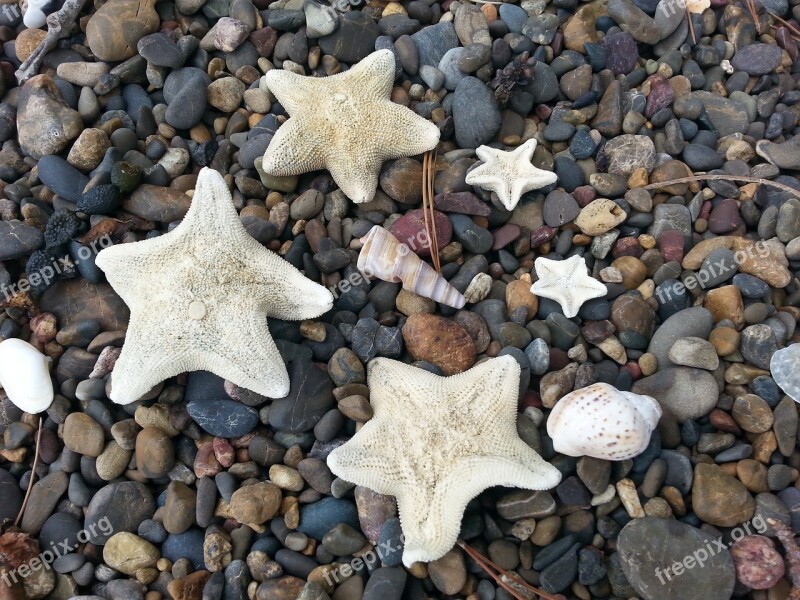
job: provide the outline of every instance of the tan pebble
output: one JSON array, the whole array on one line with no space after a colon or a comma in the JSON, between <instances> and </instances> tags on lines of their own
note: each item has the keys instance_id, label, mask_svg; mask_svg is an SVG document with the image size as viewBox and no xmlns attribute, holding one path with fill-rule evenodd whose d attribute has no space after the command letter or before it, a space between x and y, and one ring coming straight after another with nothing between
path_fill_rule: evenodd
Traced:
<instances>
[{"instance_id":1,"label":"tan pebble","mask_svg":"<svg viewBox=\"0 0 800 600\"><path fill-rule=\"evenodd\" d=\"M621 207L611 200L605 199L596 199L583 208L574 222L581 230L585 235L599 235L607 232L621 223L626 219L627 215Z\"/></svg>"},{"instance_id":2,"label":"tan pebble","mask_svg":"<svg viewBox=\"0 0 800 600\"><path fill-rule=\"evenodd\" d=\"M624 347L614 335L610 335L609 337L595 344L599 348L608 356L620 364L625 364L627 361L627 354Z\"/></svg>"},{"instance_id":3,"label":"tan pebble","mask_svg":"<svg viewBox=\"0 0 800 600\"><path fill-rule=\"evenodd\" d=\"M431 314L435 312L436 304L434 300L418 295L408 290L401 289L396 299L396 305L398 310L403 314L407 316L411 316L415 314Z\"/></svg>"},{"instance_id":4,"label":"tan pebble","mask_svg":"<svg viewBox=\"0 0 800 600\"><path fill-rule=\"evenodd\" d=\"M744 304L739 288L733 285L727 285L715 289L709 290L706 296L704 305L711 313L715 322L727 319L731 320L738 330L745 326L744 311Z\"/></svg>"},{"instance_id":5,"label":"tan pebble","mask_svg":"<svg viewBox=\"0 0 800 600\"><path fill-rule=\"evenodd\" d=\"M211 140L211 135L206 125L201 122L190 129L189 133L192 140L198 143L202 143Z\"/></svg>"},{"instance_id":6,"label":"tan pebble","mask_svg":"<svg viewBox=\"0 0 800 600\"><path fill-rule=\"evenodd\" d=\"M686 506L680 490L672 486L663 486L660 492L660 496L668 502L674 515L678 517L684 516L687 512Z\"/></svg>"},{"instance_id":7,"label":"tan pebble","mask_svg":"<svg viewBox=\"0 0 800 600\"><path fill-rule=\"evenodd\" d=\"M296 469L283 465L277 464L271 466L269 470L269 479L276 485L282 489L293 491L301 491L304 486L304 481Z\"/></svg>"},{"instance_id":8,"label":"tan pebble","mask_svg":"<svg viewBox=\"0 0 800 600\"><path fill-rule=\"evenodd\" d=\"M639 499L635 484L632 480L626 478L617 482L616 487L618 495L624 507L631 518L643 518L645 514Z\"/></svg>"},{"instance_id":9,"label":"tan pebble","mask_svg":"<svg viewBox=\"0 0 800 600\"><path fill-rule=\"evenodd\" d=\"M103 548L103 559L105 563L114 569L128 575L133 575L139 570L154 566L160 556L160 552L154 545L140 537L129 532L118 532L111 536Z\"/></svg>"},{"instance_id":10,"label":"tan pebble","mask_svg":"<svg viewBox=\"0 0 800 600\"><path fill-rule=\"evenodd\" d=\"M538 309L538 299L531 291L531 282L520 279L511 282L506 286L505 295L506 303L509 314L522 307L526 307L526 321L534 318Z\"/></svg>"},{"instance_id":11,"label":"tan pebble","mask_svg":"<svg viewBox=\"0 0 800 600\"><path fill-rule=\"evenodd\" d=\"M708 340L714 347L718 355L723 357L728 356L738 350L740 335L735 329L728 327L719 327L712 330Z\"/></svg>"},{"instance_id":12,"label":"tan pebble","mask_svg":"<svg viewBox=\"0 0 800 600\"><path fill-rule=\"evenodd\" d=\"M649 175L646 169L642 167L638 167L631 174L628 179L628 186L630 189L639 188L644 186L648 184L648 179Z\"/></svg>"},{"instance_id":13,"label":"tan pebble","mask_svg":"<svg viewBox=\"0 0 800 600\"><path fill-rule=\"evenodd\" d=\"M668 502L662 498L658 497L655 497L648 500L643 507L645 514L652 517L673 518L673 512Z\"/></svg>"},{"instance_id":14,"label":"tan pebble","mask_svg":"<svg viewBox=\"0 0 800 600\"><path fill-rule=\"evenodd\" d=\"M646 267L642 261L635 257L631 256L623 256L616 259L612 262L611 266L617 269L622 273L623 279L623 285L626 290L632 290L637 288L647 277L647 271Z\"/></svg>"},{"instance_id":15,"label":"tan pebble","mask_svg":"<svg viewBox=\"0 0 800 600\"><path fill-rule=\"evenodd\" d=\"M300 327L300 333L305 338L317 342L324 342L326 338L326 330L323 323L316 321L302 321Z\"/></svg>"},{"instance_id":16,"label":"tan pebble","mask_svg":"<svg viewBox=\"0 0 800 600\"><path fill-rule=\"evenodd\" d=\"M40 29L25 29L17 35L15 42L15 50L18 59L23 62L28 58L46 37L46 32Z\"/></svg>"}]
</instances>

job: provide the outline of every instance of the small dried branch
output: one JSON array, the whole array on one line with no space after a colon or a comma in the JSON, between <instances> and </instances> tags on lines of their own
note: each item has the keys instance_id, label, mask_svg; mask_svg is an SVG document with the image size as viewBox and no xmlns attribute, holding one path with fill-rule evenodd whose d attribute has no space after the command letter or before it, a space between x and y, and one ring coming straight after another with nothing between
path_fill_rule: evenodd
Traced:
<instances>
[{"instance_id":1,"label":"small dried branch","mask_svg":"<svg viewBox=\"0 0 800 600\"><path fill-rule=\"evenodd\" d=\"M47 53L55 47L59 39L67 34L87 0L66 0L62 8L58 11L49 15L46 20L48 29L46 37L20 67L15 73L17 80L20 86L37 74L43 60Z\"/></svg>"},{"instance_id":2,"label":"small dried branch","mask_svg":"<svg viewBox=\"0 0 800 600\"><path fill-rule=\"evenodd\" d=\"M643 186L643 189L656 189L675 184L697 182L705 180L723 180L737 182L737 181L771 186L791 194L800 199L800 191L785 184L761 178L745 176L738 176L723 174L703 174L686 177L673 179L661 182L653 183Z\"/></svg>"},{"instance_id":3,"label":"small dried branch","mask_svg":"<svg viewBox=\"0 0 800 600\"><path fill-rule=\"evenodd\" d=\"M792 586L788 600L800 600L800 548L795 540L794 533L788 525L781 521L769 517L766 522L773 528L776 536L784 547L786 554L786 561L788 564L788 573Z\"/></svg>"},{"instance_id":4,"label":"small dried branch","mask_svg":"<svg viewBox=\"0 0 800 600\"><path fill-rule=\"evenodd\" d=\"M692 18L692 14L687 4L686 9L686 15L690 34L693 46L697 44L696 34Z\"/></svg>"},{"instance_id":5,"label":"small dried branch","mask_svg":"<svg viewBox=\"0 0 800 600\"><path fill-rule=\"evenodd\" d=\"M760 20L758 15L758 11L756 6L754 0L746 0L746 5L754 22L755 29L758 35L762 34Z\"/></svg>"},{"instance_id":6,"label":"small dried branch","mask_svg":"<svg viewBox=\"0 0 800 600\"><path fill-rule=\"evenodd\" d=\"M34 457L31 474L25 496L19 512L14 523L14 527L18 526L24 514L31 493L35 478L39 455L42 431L42 418L40 415L39 420L39 426L37 434Z\"/></svg>"},{"instance_id":7,"label":"small dried branch","mask_svg":"<svg viewBox=\"0 0 800 600\"><path fill-rule=\"evenodd\" d=\"M441 272L435 216L434 203L434 190L435 164L436 158L434 152L430 151L423 154L423 215L432 261L437 272Z\"/></svg>"},{"instance_id":8,"label":"small dried branch","mask_svg":"<svg viewBox=\"0 0 800 600\"><path fill-rule=\"evenodd\" d=\"M510 572L495 564L489 559L463 541L459 540L458 545L485 571L507 592L517 600L535 600L537 595L544 600L561 600L562 596L557 596L551 595L527 583L516 573Z\"/></svg>"}]
</instances>

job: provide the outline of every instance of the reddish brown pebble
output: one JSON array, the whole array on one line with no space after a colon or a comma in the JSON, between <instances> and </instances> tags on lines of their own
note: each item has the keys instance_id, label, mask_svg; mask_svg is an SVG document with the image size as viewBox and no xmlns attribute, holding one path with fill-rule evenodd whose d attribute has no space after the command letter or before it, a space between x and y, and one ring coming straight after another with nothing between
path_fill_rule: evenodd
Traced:
<instances>
[{"instance_id":1,"label":"reddish brown pebble","mask_svg":"<svg viewBox=\"0 0 800 600\"><path fill-rule=\"evenodd\" d=\"M764 590L771 588L782 578L785 572L784 560L776 550L772 541L768 538L761 535L751 535L743 538L734 543L731 550L736 570L737 577L740 582L751 589Z\"/></svg>"}]
</instances>

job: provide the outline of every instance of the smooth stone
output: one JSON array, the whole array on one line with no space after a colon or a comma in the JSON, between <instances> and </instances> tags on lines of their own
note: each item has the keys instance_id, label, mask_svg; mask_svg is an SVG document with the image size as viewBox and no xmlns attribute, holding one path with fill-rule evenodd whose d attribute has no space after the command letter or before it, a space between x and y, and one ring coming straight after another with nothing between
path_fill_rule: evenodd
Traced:
<instances>
[{"instance_id":1,"label":"smooth stone","mask_svg":"<svg viewBox=\"0 0 800 600\"><path fill-rule=\"evenodd\" d=\"M680 574L670 572L671 577L665 576L664 571L682 563L686 557L691 557L697 549L704 548L709 536L706 532L676 520L657 517L646 517L632 520L619 532L618 549L621 559L622 569L629 582L640 596L652 600L669 600L684 595L686 589L691 589L693 594L708 600L729 600L736 581L733 559L727 550L712 554L701 568L683 569Z\"/></svg>"},{"instance_id":2,"label":"smooth stone","mask_svg":"<svg viewBox=\"0 0 800 600\"><path fill-rule=\"evenodd\" d=\"M716 405L719 393L717 382L711 374L706 371L687 367L671 367L661 369L655 374L636 381L631 389L634 393L648 395L654 397L664 409L671 412L680 423L690 419L696 419L708 413Z\"/></svg>"}]
</instances>

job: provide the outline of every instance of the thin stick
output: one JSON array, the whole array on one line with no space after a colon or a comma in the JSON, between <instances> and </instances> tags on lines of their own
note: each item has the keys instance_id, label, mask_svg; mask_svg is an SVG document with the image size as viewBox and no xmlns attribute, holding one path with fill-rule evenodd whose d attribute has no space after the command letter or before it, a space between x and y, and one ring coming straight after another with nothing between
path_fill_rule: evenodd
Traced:
<instances>
[{"instance_id":1,"label":"thin stick","mask_svg":"<svg viewBox=\"0 0 800 600\"><path fill-rule=\"evenodd\" d=\"M423 217L431 255L436 271L440 272L440 266L438 254L438 242L436 234L435 215L433 206L432 187L432 155L430 151L423 154Z\"/></svg>"},{"instance_id":2,"label":"thin stick","mask_svg":"<svg viewBox=\"0 0 800 600\"><path fill-rule=\"evenodd\" d=\"M428 204L431 217L433 238L433 244L431 248L431 253L436 271L441 273L441 266L439 257L438 240L435 217L434 200L435 193L434 186L436 167L436 154L434 150L429 162L429 168L427 181L428 193Z\"/></svg>"},{"instance_id":3,"label":"thin stick","mask_svg":"<svg viewBox=\"0 0 800 600\"><path fill-rule=\"evenodd\" d=\"M661 182L653 183L643 186L643 189L655 189L675 184L696 182L704 180L716 180L737 181L767 185L780 189L795 196L800 199L800 190L795 189L785 184L761 178L745 176L739 176L719 174L707 174L705 175L695 175L688 177L673 179Z\"/></svg>"},{"instance_id":4,"label":"thin stick","mask_svg":"<svg viewBox=\"0 0 800 600\"><path fill-rule=\"evenodd\" d=\"M689 8L687 5L685 9L686 11L686 15L687 17L689 30L691 37L693 45L697 45L697 42L694 25L692 19L692 14L689 10Z\"/></svg>"},{"instance_id":5,"label":"thin stick","mask_svg":"<svg viewBox=\"0 0 800 600\"><path fill-rule=\"evenodd\" d=\"M35 478L37 464L38 462L41 437L42 431L42 418L40 415L39 420L39 427L37 435L34 458L31 475L24 499L19 512L15 520L14 525L15 527L19 525L27 505L31 493Z\"/></svg>"},{"instance_id":6,"label":"thin stick","mask_svg":"<svg viewBox=\"0 0 800 600\"><path fill-rule=\"evenodd\" d=\"M517 600L532 600L533 595L537 595L546 600L559 600L559 598L549 594L540 589L533 586L524 581L520 576L515 573L510 572L495 564L489 559L463 541L459 540L458 545L505 590Z\"/></svg>"},{"instance_id":7,"label":"thin stick","mask_svg":"<svg viewBox=\"0 0 800 600\"><path fill-rule=\"evenodd\" d=\"M758 16L757 9L755 5L754 0L745 0L750 13L753 20L756 31L759 35L762 33L760 20Z\"/></svg>"},{"instance_id":8,"label":"thin stick","mask_svg":"<svg viewBox=\"0 0 800 600\"><path fill-rule=\"evenodd\" d=\"M60 38L67 35L71 27L87 0L66 0L62 8L56 12L49 15L46 20L48 27L47 35L15 73L17 80L20 86L36 74L46 54L55 47Z\"/></svg>"}]
</instances>

